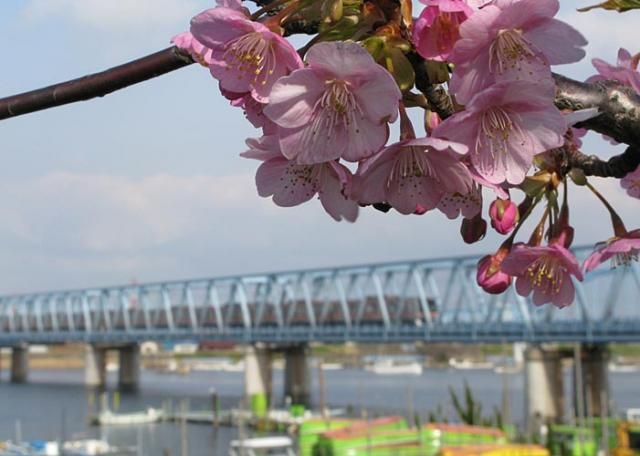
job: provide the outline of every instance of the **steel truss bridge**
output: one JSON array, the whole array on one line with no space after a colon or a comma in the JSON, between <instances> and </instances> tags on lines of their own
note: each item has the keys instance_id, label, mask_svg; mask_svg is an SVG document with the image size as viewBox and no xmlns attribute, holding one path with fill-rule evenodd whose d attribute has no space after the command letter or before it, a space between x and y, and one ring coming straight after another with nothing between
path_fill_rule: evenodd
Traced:
<instances>
[{"instance_id":1,"label":"steel truss bridge","mask_svg":"<svg viewBox=\"0 0 640 456\"><path fill-rule=\"evenodd\" d=\"M10 346L23 343L46 344L80 342L113 344L155 340L227 341L238 343L262 342L280 344L314 342L410 342L414 341L455 342L640 342L640 271L637 263L627 268L609 269L604 265L600 271L587 275L585 283L576 283L576 299L573 306L560 310L551 306L535 307L528 299L518 296L512 286L506 293L496 296L485 294L475 283L476 256L294 271L268 274L175 281L6 296L0 297L0 346ZM579 248L575 253L582 259L589 253L589 249Z\"/></svg>"}]
</instances>

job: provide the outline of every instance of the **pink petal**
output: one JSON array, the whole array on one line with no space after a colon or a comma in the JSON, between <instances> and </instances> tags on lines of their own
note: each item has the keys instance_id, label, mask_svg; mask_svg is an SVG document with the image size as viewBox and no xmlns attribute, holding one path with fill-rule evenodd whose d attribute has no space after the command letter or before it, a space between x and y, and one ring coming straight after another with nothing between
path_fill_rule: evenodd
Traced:
<instances>
[{"instance_id":1,"label":"pink petal","mask_svg":"<svg viewBox=\"0 0 640 456\"><path fill-rule=\"evenodd\" d=\"M265 197L273 195L273 200L275 204L284 207L292 207L303 203L311 199L317 192L317 181L307 178L303 168L290 162L283 158L276 158L263 163L258 169L256 176L256 183L259 195Z\"/></svg>"},{"instance_id":2,"label":"pink petal","mask_svg":"<svg viewBox=\"0 0 640 456\"><path fill-rule=\"evenodd\" d=\"M559 244L551 244L550 247L554 250L556 255L560 257L564 266L567 269L568 273L574 275L578 280L582 281L583 277L581 269L579 264L574 254L563 246Z\"/></svg>"},{"instance_id":3,"label":"pink petal","mask_svg":"<svg viewBox=\"0 0 640 456\"><path fill-rule=\"evenodd\" d=\"M617 61L617 65L621 67L631 68L632 66L632 57L630 53L630 52L623 48L620 48L618 52Z\"/></svg>"},{"instance_id":4,"label":"pink petal","mask_svg":"<svg viewBox=\"0 0 640 456\"><path fill-rule=\"evenodd\" d=\"M363 111L365 115L377 123L392 122L396 120L398 113L398 103L402 96L400 91L391 74L380 66L376 66L376 68L371 69L370 76L365 82L354 90L354 94L360 107Z\"/></svg>"},{"instance_id":5,"label":"pink petal","mask_svg":"<svg viewBox=\"0 0 640 456\"><path fill-rule=\"evenodd\" d=\"M552 302L556 307L561 308L571 305L573 303L575 296L575 288L570 276L567 274L564 278L561 285L560 291L552 298Z\"/></svg>"},{"instance_id":6,"label":"pink petal","mask_svg":"<svg viewBox=\"0 0 640 456\"><path fill-rule=\"evenodd\" d=\"M352 197L362 204L371 204L385 202L386 198L386 186L389 176L394 164L393 160L379 160L375 167L369 168L365 174L360 174L360 168L358 174L354 177L353 184L353 193Z\"/></svg>"},{"instance_id":7,"label":"pink petal","mask_svg":"<svg viewBox=\"0 0 640 456\"><path fill-rule=\"evenodd\" d=\"M583 267L586 272L591 272L607 260L603 258L603 249L596 249L585 261Z\"/></svg>"},{"instance_id":8,"label":"pink petal","mask_svg":"<svg viewBox=\"0 0 640 456\"><path fill-rule=\"evenodd\" d=\"M337 221L344 219L351 222L355 221L358 215L358 204L354 201L348 199L343 195L342 190L343 186L338 177L328 170L323 173L323 178L320 184L319 198L323 206L329 215Z\"/></svg>"},{"instance_id":9,"label":"pink petal","mask_svg":"<svg viewBox=\"0 0 640 456\"><path fill-rule=\"evenodd\" d=\"M526 32L523 36L539 49L543 51L545 56L552 65L571 63L581 60L585 55L585 50L581 48L587 44L586 39L575 29L569 25L556 19L549 19Z\"/></svg>"},{"instance_id":10,"label":"pink petal","mask_svg":"<svg viewBox=\"0 0 640 456\"><path fill-rule=\"evenodd\" d=\"M462 104L466 104L472 99L474 95L493 84L495 79L494 74L490 71L489 58L488 54L478 54L473 60L456 66L449 84L450 89L455 96L458 103Z\"/></svg>"},{"instance_id":11,"label":"pink petal","mask_svg":"<svg viewBox=\"0 0 640 456\"><path fill-rule=\"evenodd\" d=\"M260 138L247 138L246 143L249 148L249 150L240 154L243 158L255 159L265 161L275 158L282 157L280 150L278 137L274 135L270 136L264 136Z\"/></svg>"},{"instance_id":12,"label":"pink petal","mask_svg":"<svg viewBox=\"0 0 640 456\"><path fill-rule=\"evenodd\" d=\"M522 29L526 31L537 26L542 22L555 16L559 10L559 0L508 0L499 2L496 5L503 10L499 21L502 28L511 29Z\"/></svg>"},{"instance_id":13,"label":"pink petal","mask_svg":"<svg viewBox=\"0 0 640 456\"><path fill-rule=\"evenodd\" d=\"M443 153L429 153L429 162L433 168L442 189L448 193L458 193L465 194L471 191L473 181L467 167L454 156Z\"/></svg>"},{"instance_id":14,"label":"pink petal","mask_svg":"<svg viewBox=\"0 0 640 456\"><path fill-rule=\"evenodd\" d=\"M367 118L356 118L355 125L351 125L350 131L345 133L346 141L337 135L329 140L325 146L330 149L334 147L337 149L341 148L341 157L348 161L356 162L369 157L380 151L387 141L389 136L389 126L385 123L381 125L372 121ZM339 131L343 129L336 129Z\"/></svg>"},{"instance_id":15,"label":"pink petal","mask_svg":"<svg viewBox=\"0 0 640 456\"><path fill-rule=\"evenodd\" d=\"M517 294L521 296L526 297L530 295L533 288L533 284L531 278L526 275L522 275L517 278L515 286ZM502 271L506 272L503 267Z\"/></svg>"},{"instance_id":16,"label":"pink petal","mask_svg":"<svg viewBox=\"0 0 640 456\"><path fill-rule=\"evenodd\" d=\"M493 5L487 5L487 6L471 15L459 28L461 38L455 45L450 58L451 62L457 64L469 63L473 59L482 51L484 47L490 45L499 31L494 29L493 25L498 19L501 13L501 9ZM488 55L486 68L488 68Z\"/></svg>"},{"instance_id":17,"label":"pink petal","mask_svg":"<svg viewBox=\"0 0 640 456\"><path fill-rule=\"evenodd\" d=\"M468 151L468 147L464 144L439 138L435 136L412 139L402 143L403 145L410 146L422 146L431 148L440 151L452 152L454 154L465 155Z\"/></svg>"},{"instance_id":18,"label":"pink petal","mask_svg":"<svg viewBox=\"0 0 640 456\"><path fill-rule=\"evenodd\" d=\"M332 136L320 138L311 130L313 129L306 125L297 128L289 129L281 128L279 131L281 149L284 156L290 159L295 159L298 163L305 164L322 163L340 158L346 138L342 129L333 132ZM337 144L337 147L329 147L329 144L333 146Z\"/></svg>"},{"instance_id":19,"label":"pink petal","mask_svg":"<svg viewBox=\"0 0 640 456\"><path fill-rule=\"evenodd\" d=\"M309 66L315 69L319 69L328 73L339 79L350 79L353 75L368 74L371 69L378 66L369 53L358 44L353 42L336 41L338 42L323 42L313 45L306 55L306 60Z\"/></svg>"},{"instance_id":20,"label":"pink petal","mask_svg":"<svg viewBox=\"0 0 640 456\"><path fill-rule=\"evenodd\" d=\"M282 77L273 85L269 98L269 103L264 110L265 115L277 124L285 128L296 128L307 124L310 120L317 102L325 89L324 81L312 69L301 69L295 71L288 76Z\"/></svg>"},{"instance_id":21,"label":"pink petal","mask_svg":"<svg viewBox=\"0 0 640 456\"><path fill-rule=\"evenodd\" d=\"M520 114L520 126L526 133L532 152L536 154L544 151L562 146L564 143L563 133L568 127L566 120L562 113L553 106L549 106L550 108L543 111L534 111L524 112Z\"/></svg>"},{"instance_id":22,"label":"pink petal","mask_svg":"<svg viewBox=\"0 0 640 456\"><path fill-rule=\"evenodd\" d=\"M469 145L474 147L478 133L478 114L469 110L465 110L456 113L442 122L433 132L432 138L443 138L463 144L467 146L467 151Z\"/></svg>"},{"instance_id":23,"label":"pink petal","mask_svg":"<svg viewBox=\"0 0 640 456\"><path fill-rule=\"evenodd\" d=\"M221 7L206 10L192 18L190 31L197 40L204 45L212 49L223 46L229 41L246 33L254 31L254 26L242 12L233 9Z\"/></svg>"},{"instance_id":24,"label":"pink petal","mask_svg":"<svg viewBox=\"0 0 640 456\"><path fill-rule=\"evenodd\" d=\"M423 207L425 211L436 208L443 194L438 181L427 177L410 177L412 178L395 179L390 183L387 194L387 202L395 209L399 212L406 215L414 213L418 205Z\"/></svg>"}]
</instances>

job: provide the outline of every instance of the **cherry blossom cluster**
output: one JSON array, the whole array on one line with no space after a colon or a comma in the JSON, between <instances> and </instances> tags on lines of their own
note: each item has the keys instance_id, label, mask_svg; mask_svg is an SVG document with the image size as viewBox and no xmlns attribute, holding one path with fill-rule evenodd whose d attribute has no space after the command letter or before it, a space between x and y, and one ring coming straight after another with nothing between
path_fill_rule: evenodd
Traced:
<instances>
[{"instance_id":1,"label":"cherry blossom cluster","mask_svg":"<svg viewBox=\"0 0 640 456\"><path fill-rule=\"evenodd\" d=\"M425 6L417 18L412 17L410 0L273 0L252 12L238 0L219 0L218 5L192 18L190 31L176 36L173 43L211 71L224 97L241 109L262 136L246 140L248 149L240 155L260 161L256 176L257 192L282 207L297 206L317 196L327 213L336 220L356 221L360 208L368 206L418 215L437 209L451 219L462 218L461 233L466 243L482 239L488 226L482 215L484 194L495 194L487 212L493 229L508 237L496 253L479 260L477 282L488 293L503 293L515 278L515 291L539 304L570 305L575 295L573 281L612 257L615 264L627 264L639 255L640 230L627 231L617 213L577 169L566 170L566 158L580 147L580 137L586 132L571 125L598 115L596 109L563 113L554 105L556 91L551 66L582 60L586 41L577 30L555 18L560 6L557 0L421 0ZM569 249L573 238L568 206L568 182L591 189L611 213L615 237L600 245L581 267ZM621 49L616 66L597 59L593 62L599 74L590 80L615 80L640 92L639 57ZM414 88L424 72L434 88L447 83L445 97L453 108L449 114L439 110L432 93ZM315 36L299 51L283 36L313 24ZM620 180L630 196L640 199L640 168ZM514 241L516 234L533 213L542 213L527 243ZM417 134L408 111L412 107L424 113L424 134ZM390 138L389 124L399 121L399 138ZM510 196L516 188L525 194L519 205Z\"/></svg>"}]
</instances>

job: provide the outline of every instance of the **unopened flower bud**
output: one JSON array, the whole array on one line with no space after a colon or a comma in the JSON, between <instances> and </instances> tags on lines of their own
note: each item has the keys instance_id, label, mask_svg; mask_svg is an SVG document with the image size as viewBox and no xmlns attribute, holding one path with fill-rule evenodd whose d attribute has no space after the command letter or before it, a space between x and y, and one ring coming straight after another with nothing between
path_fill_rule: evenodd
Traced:
<instances>
[{"instance_id":1,"label":"unopened flower bud","mask_svg":"<svg viewBox=\"0 0 640 456\"><path fill-rule=\"evenodd\" d=\"M512 231L519 221L519 213L517 205L510 200L505 200L498 198L492 202L489 209L489 213L492 227L500 234L507 234Z\"/></svg>"},{"instance_id":2,"label":"unopened flower bud","mask_svg":"<svg viewBox=\"0 0 640 456\"><path fill-rule=\"evenodd\" d=\"M425 110L425 129L430 136L437 126L441 124L442 121L439 116L436 112L429 110Z\"/></svg>"},{"instance_id":3,"label":"unopened flower bud","mask_svg":"<svg viewBox=\"0 0 640 456\"><path fill-rule=\"evenodd\" d=\"M501 270L501 265L504 258L508 252L508 250L504 251L502 249L493 255L488 255L479 260L477 268L476 280L479 286L486 292L492 294L499 294L505 291L510 286L512 278L510 275Z\"/></svg>"},{"instance_id":4,"label":"unopened flower bud","mask_svg":"<svg viewBox=\"0 0 640 456\"><path fill-rule=\"evenodd\" d=\"M479 241L484 238L487 228L487 223L479 214L474 217L470 219L464 218L462 222L460 231L463 239L465 243L471 244Z\"/></svg>"}]
</instances>

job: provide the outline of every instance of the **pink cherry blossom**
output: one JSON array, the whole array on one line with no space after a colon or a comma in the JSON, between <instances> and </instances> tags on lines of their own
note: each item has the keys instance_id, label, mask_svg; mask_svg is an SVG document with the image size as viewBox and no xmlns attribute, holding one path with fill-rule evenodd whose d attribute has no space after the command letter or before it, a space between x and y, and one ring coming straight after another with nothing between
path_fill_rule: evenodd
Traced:
<instances>
[{"instance_id":1,"label":"pink cherry blossom","mask_svg":"<svg viewBox=\"0 0 640 456\"><path fill-rule=\"evenodd\" d=\"M502 293L510 286L512 279L510 275L502 271L501 267L504 259L509 252L508 248L502 248L493 255L487 255L479 260L477 267L476 280L479 286L486 292L492 294L498 294Z\"/></svg>"},{"instance_id":2,"label":"pink cherry blossom","mask_svg":"<svg viewBox=\"0 0 640 456\"><path fill-rule=\"evenodd\" d=\"M466 104L474 94L498 81L505 80L521 80L538 81L551 78L549 65L577 62L586 55L582 48L587 42L581 34L569 25L553 18L559 8L559 0L496 0L477 11L460 26L460 38L455 45L449 60L456 65L450 86L459 103Z\"/></svg>"},{"instance_id":3,"label":"pink cherry blossom","mask_svg":"<svg viewBox=\"0 0 640 456\"><path fill-rule=\"evenodd\" d=\"M562 145L567 127L565 120L560 112L551 102L554 92L553 86L520 81L496 84L474 96L464 110L455 114L447 119L435 130L434 135L465 144L469 147L471 163L481 177L494 184L508 183L514 185L521 183L532 164L534 155Z\"/></svg>"},{"instance_id":4,"label":"pink cherry blossom","mask_svg":"<svg viewBox=\"0 0 640 456\"><path fill-rule=\"evenodd\" d=\"M405 139L387 147L371 158L362 162L357 171L353 197L363 204L386 202L402 214L412 214L419 208L419 212L436 208L446 193L468 194L471 190L473 181L465 165L460 162L460 155L465 153L467 149L463 145L435 138Z\"/></svg>"},{"instance_id":5,"label":"pink cherry blossom","mask_svg":"<svg viewBox=\"0 0 640 456\"><path fill-rule=\"evenodd\" d=\"M571 277L572 275L582 282L583 276L575 256L559 242L552 242L547 246L531 246L523 244L516 244L504 260L501 268L504 273L516 277L516 292L523 297L532 294L533 303L538 306L549 302L560 308L570 305L573 301L575 296L575 289Z\"/></svg>"},{"instance_id":6,"label":"pink cherry blossom","mask_svg":"<svg viewBox=\"0 0 640 456\"><path fill-rule=\"evenodd\" d=\"M619 48L618 55L617 65L612 65L601 59L596 58L591 61L599 74L589 78L588 82L604 80L614 80L631 87L640 94L640 73L638 70L638 65L640 58L640 53L633 56L624 48Z\"/></svg>"},{"instance_id":7,"label":"pink cherry blossom","mask_svg":"<svg viewBox=\"0 0 640 456\"><path fill-rule=\"evenodd\" d=\"M474 183L468 193L461 193L457 192L444 194L436 208L446 215L450 219L458 218L461 214L464 218L470 219L479 214L482 208L482 196L481 187Z\"/></svg>"},{"instance_id":8,"label":"pink cherry blossom","mask_svg":"<svg viewBox=\"0 0 640 456\"><path fill-rule=\"evenodd\" d=\"M625 176L620 182L623 189L626 189L628 195L634 198L640 199L640 165L635 170Z\"/></svg>"},{"instance_id":9,"label":"pink cherry blossom","mask_svg":"<svg viewBox=\"0 0 640 456\"><path fill-rule=\"evenodd\" d=\"M174 36L171 40L172 43L181 50L190 54L193 59L204 66L208 66L211 62L211 50L203 45L197 40L193 36L190 32L184 32Z\"/></svg>"},{"instance_id":10,"label":"pink cherry blossom","mask_svg":"<svg viewBox=\"0 0 640 456\"><path fill-rule=\"evenodd\" d=\"M419 54L425 58L437 61L446 61L455 43L459 38L459 27L474 11L467 5L465 0L421 0L426 6L414 24L412 39Z\"/></svg>"},{"instance_id":11,"label":"pink cherry blossom","mask_svg":"<svg viewBox=\"0 0 640 456\"><path fill-rule=\"evenodd\" d=\"M296 51L288 41L278 34L271 31L263 24L250 20L245 10L220 6L205 11L194 17L191 22L191 32L198 41L212 50L209 66L212 75L220 81L220 86L226 90L238 93L250 92L256 100L265 103L269 101L269 94L275 81L303 65Z\"/></svg>"},{"instance_id":12,"label":"pink cherry blossom","mask_svg":"<svg viewBox=\"0 0 640 456\"><path fill-rule=\"evenodd\" d=\"M271 197L276 206L291 207L307 202L317 194L322 205L329 215L337 221L344 219L352 222L356 220L358 213L358 207L357 203L346 198L345 193L350 191L351 179L351 174L347 168L335 161L310 165L300 165L287 159L280 153L278 136L264 136L259 139L247 139L249 150L240 155L249 158L257 159L263 162L258 169L256 176L256 184L259 195L263 197Z\"/></svg>"},{"instance_id":13,"label":"pink cherry blossom","mask_svg":"<svg viewBox=\"0 0 640 456\"><path fill-rule=\"evenodd\" d=\"M311 47L306 56L308 66L282 78L274 85L270 101L264 113L280 127L280 143L284 156L301 164L322 163L342 157L349 161L358 161L379 151L386 142L389 134L387 122L396 120L401 93L390 73L375 62L369 53L355 42L322 42Z\"/></svg>"},{"instance_id":14,"label":"pink cherry blossom","mask_svg":"<svg viewBox=\"0 0 640 456\"><path fill-rule=\"evenodd\" d=\"M263 129L263 135L271 135L277 133L277 125L264 115L263 111L265 104L256 101L249 92L242 94L228 91L220 88L222 95L230 101L232 106L243 108L247 119L254 127Z\"/></svg>"},{"instance_id":15,"label":"pink cherry blossom","mask_svg":"<svg viewBox=\"0 0 640 456\"><path fill-rule=\"evenodd\" d=\"M606 261L612 258L612 266L628 265L633 261L638 261L638 257L640 252L640 229L636 229L619 236L614 237L605 242L598 244L594 252L585 260L584 266L585 272L590 272Z\"/></svg>"},{"instance_id":16,"label":"pink cherry blossom","mask_svg":"<svg viewBox=\"0 0 640 456\"><path fill-rule=\"evenodd\" d=\"M492 227L500 234L507 234L513 230L518 223L519 217L518 206L509 199L504 199L498 198L493 201L489 208L489 213Z\"/></svg>"}]
</instances>

